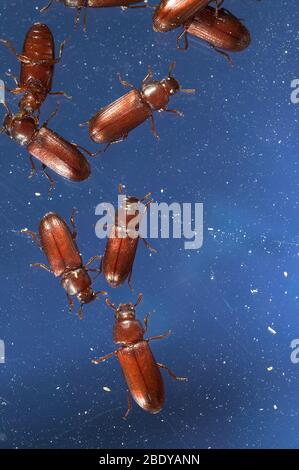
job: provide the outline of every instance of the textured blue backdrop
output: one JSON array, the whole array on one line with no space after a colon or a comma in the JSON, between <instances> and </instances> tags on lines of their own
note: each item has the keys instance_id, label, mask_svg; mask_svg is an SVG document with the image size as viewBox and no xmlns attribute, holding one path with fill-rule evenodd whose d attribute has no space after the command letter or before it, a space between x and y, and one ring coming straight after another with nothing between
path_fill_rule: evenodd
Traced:
<instances>
[{"instance_id":1,"label":"textured blue backdrop","mask_svg":"<svg viewBox=\"0 0 299 470\"><path fill-rule=\"evenodd\" d=\"M164 76L171 60L177 60L175 74L183 86L197 88L196 96L180 95L172 103L186 114L182 119L166 113L155 116L161 142L154 140L147 122L132 133L126 142L114 146L102 157L92 163L93 176L83 184L72 184L57 178L57 189L50 201L47 194L48 182L40 176L28 181L29 164L26 152L5 136L1 136L0 263L1 286L0 337L6 344L6 365L0 364L0 447L158 448L189 447L298 447L299 366L290 362L290 341L299 336L298 303L299 246L298 225L298 142L298 107L290 102L290 81L299 77L297 0L278 1L226 0L225 5L245 21L252 34L252 45L246 52L234 55L235 67L231 68L224 59L199 42L192 41L186 53L175 50L176 31L163 35L152 32L150 10L101 9L88 12L88 34L73 30L73 12L57 4L42 16L37 9L44 4L43 0L2 0L0 8L0 37L11 38L19 51L28 27L35 21L45 21L54 32L56 43L69 38L61 64L56 67L54 89L63 89L73 96L73 101L61 100L61 111L50 126L64 136L94 150L85 130L77 125L124 92L115 75L118 71L138 86L150 63L159 76ZM113 351L111 311L98 301L86 308L84 321L68 315L64 293L56 279L45 272L29 268L31 261L46 261L34 244L18 233L22 227L36 228L40 217L50 209L67 218L74 204L78 209L78 243L85 259L103 251L104 243L94 235L95 207L101 201L116 202L118 182L126 185L130 193L140 195L151 191L157 201L204 202L204 247L199 252L183 250L182 240L159 240L154 242L160 253L151 255L140 245L133 276L135 294L131 295L126 285L109 293L114 302L132 301L141 290L145 298L138 310L139 318L151 311L149 334L158 334L170 328L174 333L169 339L153 344L154 355L179 374L189 376L189 383L175 383L166 375L166 405L160 415L148 415L136 406L127 423L121 419L126 403L125 385L116 359L98 366L91 365L90 358ZM12 55L2 46L0 72L2 79L9 68L18 75L19 66ZM48 98L41 115L45 117L55 108L56 98ZM104 289L104 281L99 277L95 286ZM268 331L269 325L278 333L274 335Z\"/></svg>"}]
</instances>

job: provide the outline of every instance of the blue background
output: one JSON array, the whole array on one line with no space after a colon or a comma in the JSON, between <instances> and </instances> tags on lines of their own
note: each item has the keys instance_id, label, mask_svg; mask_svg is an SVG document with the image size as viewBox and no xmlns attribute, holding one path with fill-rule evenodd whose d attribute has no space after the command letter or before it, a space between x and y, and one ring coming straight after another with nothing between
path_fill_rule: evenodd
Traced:
<instances>
[{"instance_id":1,"label":"blue background","mask_svg":"<svg viewBox=\"0 0 299 470\"><path fill-rule=\"evenodd\" d=\"M298 106L290 103L291 81L299 77L297 0L277 1L227 0L224 5L245 21L252 35L252 45L245 52L233 55L235 67L230 67L225 59L200 42L192 39L187 53L175 50L176 30L164 35L152 32L151 23L152 9L122 11L116 8L88 11L88 34L73 30L73 11L57 3L44 15L38 14L43 1L2 1L0 7L1 37L11 39L20 52L26 31L34 21L47 22L54 34L57 46L64 38L69 37L62 60L55 70L54 89L62 89L73 96L72 101L61 99L61 110L49 127L66 137L94 151L99 148L89 140L86 129L77 127L102 107L125 92L117 80L117 71L138 87L150 63L160 78L165 77L170 61L177 60L175 75L184 87L196 87L195 96L182 94L173 98L172 105L184 112L183 119L164 112L156 115L156 124L162 140L155 141L148 121L131 133L126 142L111 147L104 156L92 162L92 177L84 183L73 184L56 177L57 187L52 199L47 197L48 182L40 175L28 181L30 167L26 151L1 135L1 200L0 271L1 279L0 336L6 343L6 365L0 365L0 447L99 448L225 448L298 447L299 366L290 362L290 342L299 336L298 298L299 250L298 221L299 186L298 163ZM183 240L152 240L159 252L153 256L140 244L133 275L134 295L125 285L108 293L113 302L135 301L139 291L144 293L144 301L138 308L139 319L151 311L149 335L159 334L170 328L173 333L169 339L151 344L155 357L179 374L188 376L189 383L174 382L165 374L166 404L159 415L147 414L136 406L127 423L120 419L126 408L126 389L116 358L97 366L91 364L91 359L116 349L112 339L113 314L103 303L95 302L85 308L84 322L68 314L64 292L55 278L44 271L30 269L30 262L45 262L45 257L29 239L18 233L23 226L35 229L44 213L52 209L68 219L73 205L78 208L78 243L84 259L103 252L105 241L97 239L94 232L95 206L102 201L117 203L117 184L122 182L130 193L141 196L150 191L158 202L204 202L204 246L198 251L184 250ZM18 76L20 66L6 48L1 47L1 78L9 68ZM57 99L51 96L43 106L41 122L54 109ZM94 285L98 289L107 289L100 276ZM8 96L10 104L16 107L18 101ZM278 333L271 335L269 325Z\"/></svg>"}]
</instances>

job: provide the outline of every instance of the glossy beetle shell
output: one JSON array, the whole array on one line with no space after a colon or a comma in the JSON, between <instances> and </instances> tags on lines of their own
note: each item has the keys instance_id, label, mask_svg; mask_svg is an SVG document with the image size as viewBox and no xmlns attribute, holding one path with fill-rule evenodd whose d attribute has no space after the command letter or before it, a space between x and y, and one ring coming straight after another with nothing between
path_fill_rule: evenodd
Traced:
<instances>
[{"instance_id":1,"label":"glossy beetle shell","mask_svg":"<svg viewBox=\"0 0 299 470\"><path fill-rule=\"evenodd\" d=\"M111 231L114 231L113 236L108 237L102 263L103 273L108 283L111 287L117 287L124 283L126 279L130 280L139 240L139 237L133 238L128 233L128 224L134 217L138 215L138 212L133 204L138 204L139 200L134 197L125 198L123 206L118 211L116 218L116 224L112 226Z\"/></svg>"},{"instance_id":2,"label":"glossy beetle shell","mask_svg":"<svg viewBox=\"0 0 299 470\"><path fill-rule=\"evenodd\" d=\"M27 147L28 152L56 173L70 180L77 181L82 181L89 177L90 173L90 167L88 161L80 151L75 146L64 139L53 131L45 127L41 127Z\"/></svg>"},{"instance_id":3,"label":"glossy beetle shell","mask_svg":"<svg viewBox=\"0 0 299 470\"><path fill-rule=\"evenodd\" d=\"M207 6L211 0L163 0L156 9L153 19L153 29L158 32L166 32L176 28L182 25L194 15L194 14Z\"/></svg>"},{"instance_id":4,"label":"glossy beetle shell","mask_svg":"<svg viewBox=\"0 0 299 470\"><path fill-rule=\"evenodd\" d=\"M207 42L217 48L234 52L245 50L249 45L251 40L249 32L239 19L226 10L222 9L218 10L218 16L216 16L216 10L211 7L207 7L195 15L185 28L186 32L194 36Z\"/></svg>"},{"instance_id":5,"label":"glossy beetle shell","mask_svg":"<svg viewBox=\"0 0 299 470\"><path fill-rule=\"evenodd\" d=\"M82 266L82 260L78 248L66 223L58 214L51 212L45 215L41 220L39 226L39 233L43 250L46 255L53 273L56 277L60 277L65 271L74 270Z\"/></svg>"},{"instance_id":6,"label":"glossy beetle shell","mask_svg":"<svg viewBox=\"0 0 299 470\"><path fill-rule=\"evenodd\" d=\"M126 138L130 131L137 127L152 115L153 111L161 111L165 109L169 101L170 97L180 89L180 85L174 77L169 76L160 81L148 80L142 82L141 90L134 89L99 111L89 120L89 134L91 139L98 143L112 143Z\"/></svg>"},{"instance_id":7,"label":"glossy beetle shell","mask_svg":"<svg viewBox=\"0 0 299 470\"><path fill-rule=\"evenodd\" d=\"M127 347L122 348L118 350L117 355L120 364L128 387L133 398L138 405L144 410L154 414L159 412L162 408L164 403L164 385L160 370L153 355L149 346L148 342L143 340Z\"/></svg>"},{"instance_id":8,"label":"glossy beetle shell","mask_svg":"<svg viewBox=\"0 0 299 470\"><path fill-rule=\"evenodd\" d=\"M130 131L137 127L149 117L151 113L151 110L148 105L144 102L140 93L138 90L132 90L104 108L99 111L89 122L89 135L92 140L98 143L110 143L126 137Z\"/></svg>"}]
</instances>

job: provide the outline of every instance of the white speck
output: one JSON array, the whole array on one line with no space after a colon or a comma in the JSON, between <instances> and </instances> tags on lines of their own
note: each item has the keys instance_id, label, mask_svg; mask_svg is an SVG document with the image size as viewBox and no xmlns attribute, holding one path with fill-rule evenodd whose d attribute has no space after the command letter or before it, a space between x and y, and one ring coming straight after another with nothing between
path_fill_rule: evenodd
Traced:
<instances>
[{"instance_id":1,"label":"white speck","mask_svg":"<svg viewBox=\"0 0 299 470\"><path fill-rule=\"evenodd\" d=\"M35 196L38 197L42 196L41 195L41 193L37 192L35 192Z\"/></svg>"},{"instance_id":2,"label":"white speck","mask_svg":"<svg viewBox=\"0 0 299 470\"><path fill-rule=\"evenodd\" d=\"M278 407L275 403L273 407L275 411L276 409L277 411Z\"/></svg>"},{"instance_id":3,"label":"white speck","mask_svg":"<svg viewBox=\"0 0 299 470\"><path fill-rule=\"evenodd\" d=\"M270 326L268 326L268 330L271 334L275 335L278 333Z\"/></svg>"},{"instance_id":4,"label":"white speck","mask_svg":"<svg viewBox=\"0 0 299 470\"><path fill-rule=\"evenodd\" d=\"M283 274L286 279L288 276L288 272L285 271Z\"/></svg>"},{"instance_id":5,"label":"white speck","mask_svg":"<svg viewBox=\"0 0 299 470\"><path fill-rule=\"evenodd\" d=\"M108 387L107 386L103 386L103 390L106 392L111 392L111 389Z\"/></svg>"},{"instance_id":6,"label":"white speck","mask_svg":"<svg viewBox=\"0 0 299 470\"><path fill-rule=\"evenodd\" d=\"M273 366L269 366L268 368L267 366L267 371L269 372L273 371Z\"/></svg>"},{"instance_id":7,"label":"white speck","mask_svg":"<svg viewBox=\"0 0 299 470\"><path fill-rule=\"evenodd\" d=\"M258 293L258 289L256 288L257 289L252 289L250 290L251 294L257 294Z\"/></svg>"},{"instance_id":8,"label":"white speck","mask_svg":"<svg viewBox=\"0 0 299 470\"><path fill-rule=\"evenodd\" d=\"M162 187L160 191L162 194L164 191L164 189Z\"/></svg>"}]
</instances>

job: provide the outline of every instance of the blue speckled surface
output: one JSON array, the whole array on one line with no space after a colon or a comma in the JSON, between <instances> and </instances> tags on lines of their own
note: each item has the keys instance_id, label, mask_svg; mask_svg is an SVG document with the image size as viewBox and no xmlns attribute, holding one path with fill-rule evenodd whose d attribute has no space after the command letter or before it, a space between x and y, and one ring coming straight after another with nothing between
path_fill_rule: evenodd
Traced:
<instances>
[{"instance_id":1,"label":"blue speckled surface","mask_svg":"<svg viewBox=\"0 0 299 470\"><path fill-rule=\"evenodd\" d=\"M89 11L87 35L73 29L73 13L57 3L42 17L38 11L44 1L2 0L0 7L0 37L11 39L20 51L26 31L33 22L44 21L51 27L57 43L69 37L61 64L56 68L54 88L63 89L73 96L73 101L61 100L61 110L51 125L52 129L92 150L98 149L77 124L87 119L99 108L124 93L115 75L118 71L138 87L150 63L159 76L165 76L170 61L177 60L176 76L185 87L196 87L195 96L178 95L172 103L185 114L184 119L162 113L155 118L161 138L159 143L151 136L149 123L140 126L124 143L112 146L102 158L92 162L93 176L83 184L72 184L57 178L57 189L50 200L47 194L48 185L42 175L28 181L29 165L26 151L1 135L0 265L1 287L0 318L0 338L6 342L6 364L0 364L0 447L99 448L225 448L298 447L299 366L290 362L290 341L299 336L298 303L299 252L298 213L298 109L290 100L290 81L299 77L297 0L279 1L227 0L224 5L245 21L252 34L252 45L246 52L234 55L235 67L231 68L225 60L201 43L192 40L188 52L176 52L175 47L176 31L161 36L151 30L151 9L125 11L110 9ZM134 300L141 290L145 299L138 309L139 318L151 311L149 334L159 334L170 328L173 333L169 339L153 344L154 356L179 374L189 376L189 383L176 383L165 375L166 397L165 409L158 415L148 415L136 406L127 423L121 419L126 403L125 385L116 359L96 367L90 363L91 358L113 351L112 333L113 315L103 303L96 302L86 308L84 322L68 315L64 294L56 279L43 271L29 269L30 262L46 260L37 248L17 231L24 227L36 228L40 218L47 210L55 210L67 219L74 204L78 209L78 243L85 259L104 250L104 241L96 238L93 227L96 222L95 207L101 201L116 202L117 186L121 181L132 194L143 195L150 190L157 201L204 202L204 246L199 252L183 250L182 240L155 240L159 253L152 256L140 245L133 276L134 296L126 285L108 294L116 303ZM18 74L19 66L11 54L1 46L0 77L9 69ZM43 119L55 108L56 98L48 98L42 113ZM103 278L97 278L96 288L105 289Z\"/></svg>"}]
</instances>

